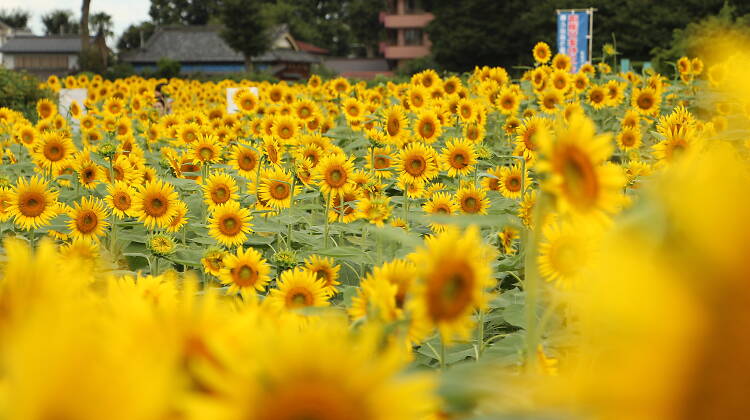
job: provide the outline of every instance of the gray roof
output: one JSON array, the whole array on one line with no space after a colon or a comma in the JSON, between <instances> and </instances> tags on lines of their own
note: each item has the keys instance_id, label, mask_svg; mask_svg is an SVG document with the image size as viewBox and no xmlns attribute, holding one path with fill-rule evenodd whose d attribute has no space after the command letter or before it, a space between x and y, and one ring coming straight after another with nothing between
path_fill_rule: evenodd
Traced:
<instances>
[{"instance_id":1,"label":"gray roof","mask_svg":"<svg viewBox=\"0 0 750 420\"><path fill-rule=\"evenodd\" d=\"M243 54L234 50L218 35L222 27L210 26L183 26L161 27L155 32L141 49L122 54L122 59L127 62L136 63L155 63L164 57L175 61L196 63L203 62L230 62L245 63ZM320 61L314 56L306 52L280 49L270 51L257 57L253 57L252 61L265 62L285 61L298 62L315 62ZM275 28L274 35L280 30L285 30L285 26Z\"/></svg>"},{"instance_id":2,"label":"gray roof","mask_svg":"<svg viewBox=\"0 0 750 420\"><path fill-rule=\"evenodd\" d=\"M7 53L79 53L81 50L81 41L80 36L76 35L36 36L19 35L14 37L10 37L2 47L0 47L0 52Z\"/></svg>"},{"instance_id":3,"label":"gray roof","mask_svg":"<svg viewBox=\"0 0 750 420\"><path fill-rule=\"evenodd\" d=\"M219 35L219 28L210 26L196 26L192 27L161 27L151 36L142 49L123 54L123 60L131 62L156 62L162 58L166 58L181 62L244 62L243 55L229 47Z\"/></svg>"}]
</instances>

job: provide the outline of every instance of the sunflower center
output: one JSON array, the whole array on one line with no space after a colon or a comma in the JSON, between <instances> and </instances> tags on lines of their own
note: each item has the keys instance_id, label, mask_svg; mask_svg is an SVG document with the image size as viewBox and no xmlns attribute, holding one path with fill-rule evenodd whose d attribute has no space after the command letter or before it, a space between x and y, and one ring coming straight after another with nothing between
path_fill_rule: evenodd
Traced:
<instances>
[{"instance_id":1,"label":"sunflower center","mask_svg":"<svg viewBox=\"0 0 750 420\"><path fill-rule=\"evenodd\" d=\"M652 98L648 95L642 95L638 98L637 103L640 109L646 110L650 109L653 105L653 98Z\"/></svg>"},{"instance_id":2,"label":"sunflower center","mask_svg":"<svg viewBox=\"0 0 750 420\"><path fill-rule=\"evenodd\" d=\"M506 183L506 187L512 192L516 192L520 191L521 187L521 184L520 177L516 175L509 177Z\"/></svg>"},{"instance_id":3,"label":"sunflower center","mask_svg":"<svg viewBox=\"0 0 750 420\"><path fill-rule=\"evenodd\" d=\"M51 161L59 161L64 156L63 150L61 146L57 144L50 144L45 147L44 154L47 159Z\"/></svg>"},{"instance_id":4,"label":"sunflower center","mask_svg":"<svg viewBox=\"0 0 750 420\"><path fill-rule=\"evenodd\" d=\"M19 201L20 202L19 211L26 217L36 217L42 214L46 206L46 202L45 197L41 194L37 192L27 192L22 195Z\"/></svg>"},{"instance_id":5,"label":"sunflower center","mask_svg":"<svg viewBox=\"0 0 750 420\"><path fill-rule=\"evenodd\" d=\"M241 230L242 226L240 220L236 216L232 215L228 215L221 220L219 224L221 232L225 235L229 236L233 236L238 234Z\"/></svg>"},{"instance_id":6,"label":"sunflower center","mask_svg":"<svg viewBox=\"0 0 750 420\"><path fill-rule=\"evenodd\" d=\"M206 147L204 147L200 149L199 154L202 160L205 161L210 160L213 156L213 152L210 148Z\"/></svg>"},{"instance_id":7,"label":"sunflower center","mask_svg":"<svg viewBox=\"0 0 750 420\"><path fill-rule=\"evenodd\" d=\"M287 307L294 308L309 306L313 304L314 300L312 293L306 288L299 287L295 287L288 292L286 300Z\"/></svg>"},{"instance_id":8,"label":"sunflower center","mask_svg":"<svg viewBox=\"0 0 750 420\"><path fill-rule=\"evenodd\" d=\"M479 202L476 197L470 196L463 200L463 204L462 206L464 211L468 213L475 213L480 210L479 209Z\"/></svg>"},{"instance_id":9,"label":"sunflower center","mask_svg":"<svg viewBox=\"0 0 750 420\"><path fill-rule=\"evenodd\" d=\"M585 153L576 147L569 147L565 152L562 159L561 171L563 175L564 183L563 187L569 199L574 206L581 208L588 208L594 205L598 197L599 187L594 167L591 161Z\"/></svg>"},{"instance_id":10,"label":"sunflower center","mask_svg":"<svg viewBox=\"0 0 750 420\"><path fill-rule=\"evenodd\" d=\"M279 200L283 200L289 197L289 188L286 184L282 183L276 183L272 189L270 189L272 195L274 199Z\"/></svg>"},{"instance_id":11,"label":"sunflower center","mask_svg":"<svg viewBox=\"0 0 750 420\"><path fill-rule=\"evenodd\" d=\"M248 265L243 265L234 269L233 268L234 281L238 286L243 287L249 287L253 286L256 282L258 277L258 272L252 267Z\"/></svg>"},{"instance_id":12,"label":"sunflower center","mask_svg":"<svg viewBox=\"0 0 750 420\"><path fill-rule=\"evenodd\" d=\"M435 126L430 122L426 121L421 124L420 131L420 135L423 137L430 137L434 134L435 130Z\"/></svg>"},{"instance_id":13,"label":"sunflower center","mask_svg":"<svg viewBox=\"0 0 750 420\"><path fill-rule=\"evenodd\" d=\"M94 170L92 169L85 169L83 173L83 179L84 183L89 183L93 181L94 177Z\"/></svg>"},{"instance_id":14,"label":"sunflower center","mask_svg":"<svg viewBox=\"0 0 750 420\"><path fill-rule=\"evenodd\" d=\"M376 157L375 162L375 168L378 169L383 169L388 167L389 165L389 160L383 157Z\"/></svg>"},{"instance_id":15,"label":"sunflower center","mask_svg":"<svg viewBox=\"0 0 750 420\"><path fill-rule=\"evenodd\" d=\"M227 187L222 185L223 186L218 186L214 189L212 197L212 201L217 204L220 204L228 201L230 195Z\"/></svg>"},{"instance_id":16,"label":"sunflower center","mask_svg":"<svg viewBox=\"0 0 750 420\"><path fill-rule=\"evenodd\" d=\"M425 171L426 167L426 162L424 158L420 156L415 156L410 159L408 163L405 167L406 172L415 177L422 175Z\"/></svg>"},{"instance_id":17,"label":"sunflower center","mask_svg":"<svg viewBox=\"0 0 750 420\"><path fill-rule=\"evenodd\" d=\"M76 226L78 231L84 234L90 233L95 230L98 224L98 217L95 212L90 210L86 210L81 212L76 219Z\"/></svg>"},{"instance_id":18,"label":"sunflower center","mask_svg":"<svg viewBox=\"0 0 750 420\"><path fill-rule=\"evenodd\" d=\"M159 217L164 215L167 211L167 200L162 197L153 197L146 201L147 205L144 211L149 215L153 217Z\"/></svg>"},{"instance_id":19,"label":"sunflower center","mask_svg":"<svg viewBox=\"0 0 750 420\"><path fill-rule=\"evenodd\" d=\"M592 92L590 97L592 102L597 103L599 103L603 101L604 97L603 93L597 90L597 91Z\"/></svg>"},{"instance_id":20,"label":"sunflower center","mask_svg":"<svg viewBox=\"0 0 750 420\"><path fill-rule=\"evenodd\" d=\"M466 162L467 158L464 154L459 152L460 153L456 153L453 157L453 164L454 168L461 169L467 166Z\"/></svg>"},{"instance_id":21,"label":"sunflower center","mask_svg":"<svg viewBox=\"0 0 750 420\"><path fill-rule=\"evenodd\" d=\"M427 295L428 312L431 318L436 321L450 321L462 315L472 305L472 290L475 281L473 269L464 261L456 261L451 264L444 263L440 270L436 270L429 281Z\"/></svg>"},{"instance_id":22,"label":"sunflower center","mask_svg":"<svg viewBox=\"0 0 750 420\"><path fill-rule=\"evenodd\" d=\"M628 147L632 147L635 143L635 138L636 137L629 133L622 136L622 142L624 146Z\"/></svg>"},{"instance_id":23,"label":"sunflower center","mask_svg":"<svg viewBox=\"0 0 750 420\"><path fill-rule=\"evenodd\" d=\"M391 136L395 136L399 134L401 126L399 121L397 117L392 117L388 119L387 127L387 131L390 137Z\"/></svg>"},{"instance_id":24,"label":"sunflower center","mask_svg":"<svg viewBox=\"0 0 750 420\"><path fill-rule=\"evenodd\" d=\"M346 179L346 175L342 169L338 168L333 168L335 169L330 170L328 174L328 182L331 187L336 188L340 187L345 184Z\"/></svg>"},{"instance_id":25,"label":"sunflower center","mask_svg":"<svg viewBox=\"0 0 750 420\"><path fill-rule=\"evenodd\" d=\"M115 200L113 200L113 203L117 209L122 210L126 210L130 208L131 201L129 196L125 194L121 193L116 196Z\"/></svg>"},{"instance_id":26,"label":"sunflower center","mask_svg":"<svg viewBox=\"0 0 750 420\"><path fill-rule=\"evenodd\" d=\"M252 156L248 155L243 155L239 161L239 167L243 170L247 171L252 170L255 166L255 160Z\"/></svg>"},{"instance_id":27,"label":"sunflower center","mask_svg":"<svg viewBox=\"0 0 750 420\"><path fill-rule=\"evenodd\" d=\"M350 116L355 117L359 115L359 108L356 106L350 106L347 111Z\"/></svg>"}]
</instances>

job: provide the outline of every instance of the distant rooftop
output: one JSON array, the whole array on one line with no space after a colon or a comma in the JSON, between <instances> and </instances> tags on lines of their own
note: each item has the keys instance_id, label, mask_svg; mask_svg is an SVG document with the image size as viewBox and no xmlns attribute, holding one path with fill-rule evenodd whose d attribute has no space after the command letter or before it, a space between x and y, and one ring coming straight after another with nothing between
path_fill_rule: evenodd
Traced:
<instances>
[{"instance_id":1,"label":"distant rooftop","mask_svg":"<svg viewBox=\"0 0 750 420\"><path fill-rule=\"evenodd\" d=\"M79 35L58 35L48 36L18 35L8 39L5 44L0 47L0 52L7 53L63 53L76 54L81 52L81 39Z\"/></svg>"}]
</instances>

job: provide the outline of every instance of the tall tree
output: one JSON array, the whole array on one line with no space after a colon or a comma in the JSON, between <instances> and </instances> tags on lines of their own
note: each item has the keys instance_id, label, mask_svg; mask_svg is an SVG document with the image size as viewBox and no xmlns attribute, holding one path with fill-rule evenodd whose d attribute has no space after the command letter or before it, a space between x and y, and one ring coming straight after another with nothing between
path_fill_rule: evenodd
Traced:
<instances>
[{"instance_id":1,"label":"tall tree","mask_svg":"<svg viewBox=\"0 0 750 420\"><path fill-rule=\"evenodd\" d=\"M149 14L154 23L161 25L179 24L186 25L206 25L212 17L218 14L221 4L221 0L151 0Z\"/></svg>"},{"instance_id":2,"label":"tall tree","mask_svg":"<svg viewBox=\"0 0 750 420\"><path fill-rule=\"evenodd\" d=\"M27 11L19 9L5 10L7 9L0 9L0 21L13 28L26 28L31 14Z\"/></svg>"},{"instance_id":3,"label":"tall tree","mask_svg":"<svg viewBox=\"0 0 750 420\"><path fill-rule=\"evenodd\" d=\"M71 11L59 9L60 10L54 10L46 14L41 16L42 23L44 27L46 35L71 34L79 34L80 24L76 22Z\"/></svg>"},{"instance_id":4,"label":"tall tree","mask_svg":"<svg viewBox=\"0 0 750 420\"><path fill-rule=\"evenodd\" d=\"M91 0L82 0L81 17L80 23L81 43L81 50L85 52L90 46L89 18L90 10L90 6Z\"/></svg>"},{"instance_id":5,"label":"tall tree","mask_svg":"<svg viewBox=\"0 0 750 420\"><path fill-rule=\"evenodd\" d=\"M128 26L119 39L117 43L117 47L119 51L133 50L142 46L142 42L144 43L152 36L155 31L155 26L152 22L146 21L139 24Z\"/></svg>"},{"instance_id":6,"label":"tall tree","mask_svg":"<svg viewBox=\"0 0 750 420\"><path fill-rule=\"evenodd\" d=\"M352 38L350 28L346 21L346 12L348 0L278 0L267 2L263 8L264 15L275 24L288 24L292 35L297 39L308 42L330 50L333 55L347 55L350 51Z\"/></svg>"},{"instance_id":7,"label":"tall tree","mask_svg":"<svg viewBox=\"0 0 750 420\"><path fill-rule=\"evenodd\" d=\"M367 57L374 57L378 47L378 43L382 40L385 31L383 26L379 19L379 14L385 7L385 2L382 0L350 0L346 9L346 21L351 29L352 34L356 41L365 48Z\"/></svg>"},{"instance_id":8,"label":"tall tree","mask_svg":"<svg viewBox=\"0 0 750 420\"><path fill-rule=\"evenodd\" d=\"M112 30L114 25L113 26L112 16L104 12L97 12L99 13L92 14L90 18L90 27L94 33L98 34L101 33L106 37L112 36L114 34Z\"/></svg>"},{"instance_id":9,"label":"tall tree","mask_svg":"<svg viewBox=\"0 0 750 420\"><path fill-rule=\"evenodd\" d=\"M269 23L261 11L261 2L256 0L224 0L221 9L221 18L225 27L221 33L222 38L234 49L243 53L247 70L252 72L252 57L263 53L268 50L270 42L269 37Z\"/></svg>"}]
</instances>

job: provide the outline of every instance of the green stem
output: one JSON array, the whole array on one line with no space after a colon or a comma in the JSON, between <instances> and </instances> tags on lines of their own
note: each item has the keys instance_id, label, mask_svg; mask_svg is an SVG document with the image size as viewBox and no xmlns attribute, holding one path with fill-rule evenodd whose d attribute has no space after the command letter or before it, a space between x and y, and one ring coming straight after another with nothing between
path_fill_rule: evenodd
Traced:
<instances>
[{"instance_id":1,"label":"green stem","mask_svg":"<svg viewBox=\"0 0 750 420\"><path fill-rule=\"evenodd\" d=\"M477 330L477 338L478 344L477 361L480 358L484 350L484 323L485 313L482 309L479 312L479 324Z\"/></svg>"},{"instance_id":2,"label":"green stem","mask_svg":"<svg viewBox=\"0 0 750 420\"><path fill-rule=\"evenodd\" d=\"M536 314L540 294L541 282L540 276L536 259L537 255L538 237L537 232L540 230L544 212L546 209L549 198L547 194L541 193L534 209L533 220L535 224L535 229L525 229L526 245L524 267L525 273L524 277L525 301L526 337L526 366L527 372L536 372L537 357L535 357L537 345L539 341L539 326Z\"/></svg>"},{"instance_id":3,"label":"green stem","mask_svg":"<svg viewBox=\"0 0 750 420\"><path fill-rule=\"evenodd\" d=\"M446 346L443 334L441 332L440 337L440 366L441 370L445 370L447 365L446 360L445 353L446 355Z\"/></svg>"},{"instance_id":4,"label":"green stem","mask_svg":"<svg viewBox=\"0 0 750 420\"><path fill-rule=\"evenodd\" d=\"M292 248L292 227L293 223L291 219L294 202L294 196L296 184L296 177L294 173L292 173L292 182L290 196L290 203L289 210L290 220L287 227L287 235L288 249L291 250ZM326 215L326 221L327 219L327 213Z\"/></svg>"},{"instance_id":5,"label":"green stem","mask_svg":"<svg viewBox=\"0 0 750 420\"><path fill-rule=\"evenodd\" d=\"M329 193L326 202L326 206L324 214L325 223L324 234L324 248L328 248L329 235L329 231L330 225L328 215L330 209L332 192L329 191Z\"/></svg>"}]
</instances>

